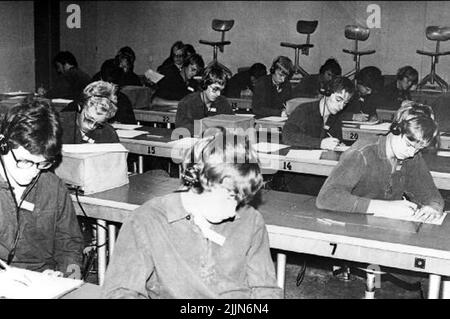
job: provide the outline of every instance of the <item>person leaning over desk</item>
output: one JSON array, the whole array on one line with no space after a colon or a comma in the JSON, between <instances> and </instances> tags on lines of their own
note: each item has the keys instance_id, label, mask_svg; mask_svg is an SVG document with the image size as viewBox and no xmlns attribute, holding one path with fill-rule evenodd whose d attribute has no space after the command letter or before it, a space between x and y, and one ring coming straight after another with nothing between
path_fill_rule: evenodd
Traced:
<instances>
[{"instance_id":1,"label":"person leaning over desk","mask_svg":"<svg viewBox=\"0 0 450 319\"><path fill-rule=\"evenodd\" d=\"M371 136L364 139L359 139L341 156L340 160L327 179L319 193L316 202L318 208L344 212L370 214L377 216L404 217L415 215L423 219L433 219L441 215L444 207L444 200L434 184L432 177L421 154L422 150L433 143L438 135L438 127L431 108L412 101L404 101L396 114L387 134L380 136Z\"/></svg>"},{"instance_id":2,"label":"person leaning over desk","mask_svg":"<svg viewBox=\"0 0 450 319\"><path fill-rule=\"evenodd\" d=\"M182 127L188 129L192 136L194 133L194 121L217 114L233 114L233 111L226 97L220 95L224 88L228 79L227 73L220 67L215 64L204 70L201 82L201 91L192 93L183 98L178 105L177 109L175 126L178 128Z\"/></svg>"},{"instance_id":3,"label":"person leaning over desk","mask_svg":"<svg viewBox=\"0 0 450 319\"><path fill-rule=\"evenodd\" d=\"M64 125L63 144L69 144L92 143L119 143L119 138L114 129L107 121L114 116L117 110L117 98L116 94L117 86L111 83L102 81L97 81L89 84L84 90L82 99L71 103L64 109L60 113Z\"/></svg>"},{"instance_id":4,"label":"person leaning over desk","mask_svg":"<svg viewBox=\"0 0 450 319\"><path fill-rule=\"evenodd\" d=\"M43 271L50 274L62 274L73 278L81 276L83 240L72 202L64 182L51 171L61 153L61 142L62 128L56 110L43 102L34 101L15 106L8 111L2 122L0 132L0 258L12 266L35 271Z\"/></svg>"},{"instance_id":5,"label":"person leaning over desk","mask_svg":"<svg viewBox=\"0 0 450 319\"><path fill-rule=\"evenodd\" d=\"M225 134L225 129L199 140L184 156L182 179L186 187L182 190L150 200L134 211L124 223L120 231L112 258L109 264L102 289L102 297L115 298L282 298L282 291L277 285L274 266L270 253L268 233L262 216L259 212L248 204L263 185L263 179L255 152L250 145L248 137L235 139L236 134Z\"/></svg>"},{"instance_id":6,"label":"person leaning over desk","mask_svg":"<svg viewBox=\"0 0 450 319\"><path fill-rule=\"evenodd\" d=\"M327 84L324 94L320 100L306 103L297 107L288 118L282 130L282 143L289 145L295 148L320 149L333 150L341 143L342 137L342 111L351 98L354 91L354 85L349 79L338 75ZM291 192L313 195L317 195L324 181L324 177L318 176L285 172L283 174L286 187Z\"/></svg>"}]
</instances>

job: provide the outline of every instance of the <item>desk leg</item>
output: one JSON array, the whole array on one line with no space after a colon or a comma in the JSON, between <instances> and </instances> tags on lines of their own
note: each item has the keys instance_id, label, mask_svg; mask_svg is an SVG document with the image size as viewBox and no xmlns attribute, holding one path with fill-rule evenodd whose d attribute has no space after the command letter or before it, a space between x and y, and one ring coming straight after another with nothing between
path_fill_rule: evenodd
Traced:
<instances>
[{"instance_id":1,"label":"desk leg","mask_svg":"<svg viewBox=\"0 0 450 319\"><path fill-rule=\"evenodd\" d=\"M450 299L450 279L449 277L445 277L445 278L442 282L442 299Z\"/></svg>"},{"instance_id":2,"label":"desk leg","mask_svg":"<svg viewBox=\"0 0 450 319\"><path fill-rule=\"evenodd\" d=\"M284 290L285 277L286 259L286 254L281 253L277 253L277 282L278 286Z\"/></svg>"},{"instance_id":3,"label":"desk leg","mask_svg":"<svg viewBox=\"0 0 450 319\"><path fill-rule=\"evenodd\" d=\"M109 224L108 227L108 244L109 256L109 260L111 260L111 257L113 253L115 244L116 237L116 233L117 227L113 224Z\"/></svg>"},{"instance_id":4,"label":"desk leg","mask_svg":"<svg viewBox=\"0 0 450 319\"><path fill-rule=\"evenodd\" d=\"M429 299L438 299L439 297L440 288L441 280L441 276L433 274L431 274L430 273L429 278L428 298Z\"/></svg>"},{"instance_id":5,"label":"desk leg","mask_svg":"<svg viewBox=\"0 0 450 319\"><path fill-rule=\"evenodd\" d=\"M143 174L144 168L143 169L144 164L143 162L144 160L143 155L139 155L138 158L138 172L139 174Z\"/></svg>"},{"instance_id":6,"label":"desk leg","mask_svg":"<svg viewBox=\"0 0 450 319\"><path fill-rule=\"evenodd\" d=\"M106 269L106 244L105 246L106 240L106 222L105 220L97 219L97 245L101 247L97 247L98 261L98 277L100 287L103 283Z\"/></svg>"}]
</instances>

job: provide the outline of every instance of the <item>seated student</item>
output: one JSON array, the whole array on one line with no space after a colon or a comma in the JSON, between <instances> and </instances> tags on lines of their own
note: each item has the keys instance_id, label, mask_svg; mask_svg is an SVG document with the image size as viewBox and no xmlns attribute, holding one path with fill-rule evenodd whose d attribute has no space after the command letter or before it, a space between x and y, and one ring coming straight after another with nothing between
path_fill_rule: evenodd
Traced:
<instances>
[{"instance_id":1,"label":"seated student","mask_svg":"<svg viewBox=\"0 0 450 319\"><path fill-rule=\"evenodd\" d=\"M157 89L153 96L152 105L171 106L177 106L181 99L190 93L196 91L197 86L193 81L193 77L201 73L204 67L204 62L201 56L197 54L194 54L184 61L181 71L176 68L164 68L162 72L164 76L157 84Z\"/></svg>"},{"instance_id":2,"label":"seated student","mask_svg":"<svg viewBox=\"0 0 450 319\"><path fill-rule=\"evenodd\" d=\"M247 70L239 72L233 76L231 78L227 83L224 91L224 95L230 98L240 98L241 94L241 91L250 90L253 92L256 80L265 75L267 75L267 70L265 65L261 63L255 63Z\"/></svg>"},{"instance_id":3,"label":"seated student","mask_svg":"<svg viewBox=\"0 0 450 319\"><path fill-rule=\"evenodd\" d=\"M94 143L118 143L119 139L117 134L111 125L107 123L115 114L117 110L117 95L116 97L117 86L111 83L102 81L97 81L90 84L83 90L83 99L77 102L70 103L66 108L61 111L61 118L64 125L63 144Z\"/></svg>"},{"instance_id":4,"label":"seated student","mask_svg":"<svg viewBox=\"0 0 450 319\"><path fill-rule=\"evenodd\" d=\"M189 58L192 55L197 53L194 47L190 44L185 44L184 47L185 56L185 60Z\"/></svg>"},{"instance_id":5,"label":"seated student","mask_svg":"<svg viewBox=\"0 0 450 319\"><path fill-rule=\"evenodd\" d=\"M174 66L180 70L181 70L185 57L185 46L183 42L181 41L176 41L172 46L170 50L170 54L168 58L166 58L162 64L157 68L157 72L162 73L164 68Z\"/></svg>"},{"instance_id":6,"label":"seated student","mask_svg":"<svg viewBox=\"0 0 450 319\"><path fill-rule=\"evenodd\" d=\"M279 56L274 60L270 69L270 74L262 76L256 81L252 101L252 108L256 118L260 118L270 116L281 116L285 109L285 102L291 98L291 85L289 80L293 73L293 65L291 60L287 57L283 56Z\"/></svg>"},{"instance_id":7,"label":"seated student","mask_svg":"<svg viewBox=\"0 0 450 319\"><path fill-rule=\"evenodd\" d=\"M115 115L109 120L110 123L117 122L125 124L135 124L137 123L133 109L132 105L129 99L125 94L120 91L120 87L119 83L123 73L122 69L117 66L114 59L109 59L104 61L101 67L100 75L101 81L109 82L118 86L118 89L116 93L117 97L117 111Z\"/></svg>"},{"instance_id":8,"label":"seated student","mask_svg":"<svg viewBox=\"0 0 450 319\"><path fill-rule=\"evenodd\" d=\"M324 95L319 101L309 102L299 106L295 109L289 117L282 130L282 142L293 147L332 150L341 143L342 137L342 111L350 99L354 91L354 85L348 78L337 76L328 83L324 92ZM313 195L317 195L325 179L324 177L311 175L292 173L283 173L286 186L290 192Z\"/></svg>"},{"instance_id":9,"label":"seated student","mask_svg":"<svg viewBox=\"0 0 450 319\"><path fill-rule=\"evenodd\" d=\"M432 219L442 214L444 203L443 199L436 187L428 168L421 154L421 150L433 143L438 135L438 128L431 108L411 101L405 101L397 112L389 131L386 135L369 137L365 139L358 139L347 151L343 153L338 164L333 170L320 191L316 201L318 208L344 212L370 214L377 216L399 218L415 215L424 219ZM404 192L409 193L410 201L403 198Z\"/></svg>"},{"instance_id":10,"label":"seated student","mask_svg":"<svg viewBox=\"0 0 450 319\"><path fill-rule=\"evenodd\" d=\"M194 133L194 121L217 114L233 114L233 111L228 101L221 93L225 86L227 81L227 74L223 69L216 65L213 65L204 71L202 78L201 87L202 91L192 93L186 96L179 102L176 115L176 127L182 127L187 128L192 136Z\"/></svg>"},{"instance_id":11,"label":"seated student","mask_svg":"<svg viewBox=\"0 0 450 319\"><path fill-rule=\"evenodd\" d=\"M325 89L325 85L335 77L342 75L342 70L339 64L336 59L330 58L320 67L319 74L313 74L302 78L300 82L297 86L293 88L292 93L292 97L316 97L322 94Z\"/></svg>"},{"instance_id":12,"label":"seated student","mask_svg":"<svg viewBox=\"0 0 450 319\"><path fill-rule=\"evenodd\" d=\"M411 100L410 88L418 83L418 74L417 70L410 66L404 66L398 70L396 77L396 81L394 81L385 86L382 92L384 101L382 108L391 109L397 110L401 105L404 100Z\"/></svg>"},{"instance_id":13,"label":"seated student","mask_svg":"<svg viewBox=\"0 0 450 319\"><path fill-rule=\"evenodd\" d=\"M138 75L134 71L134 63L136 59L135 53L130 47L126 46L120 49L117 53L115 57L116 64L123 70L123 72L120 79L119 78L119 83L117 83L120 87L127 86L142 86L142 83Z\"/></svg>"},{"instance_id":14,"label":"seated student","mask_svg":"<svg viewBox=\"0 0 450 319\"><path fill-rule=\"evenodd\" d=\"M70 195L64 183L50 170L60 156L62 128L56 111L44 102L33 101L11 107L1 122L0 136L0 258L12 266L57 275L61 273L66 276L76 276L81 275L83 240Z\"/></svg>"},{"instance_id":15,"label":"seated student","mask_svg":"<svg viewBox=\"0 0 450 319\"><path fill-rule=\"evenodd\" d=\"M378 118L376 109L383 105L383 96L381 90L382 90L384 81L380 71L377 67L369 66L360 70L360 71L356 76L357 85L357 90L348 104L343 115L343 120L364 121L376 121Z\"/></svg>"},{"instance_id":16,"label":"seated student","mask_svg":"<svg viewBox=\"0 0 450 319\"><path fill-rule=\"evenodd\" d=\"M38 94L50 99L57 98L75 99L80 97L85 86L90 83L91 77L79 68L76 58L68 51L60 51L53 59L53 64L56 69L58 76L53 86L47 91L42 87L38 89Z\"/></svg>"},{"instance_id":17,"label":"seated student","mask_svg":"<svg viewBox=\"0 0 450 319\"><path fill-rule=\"evenodd\" d=\"M182 178L187 187L176 192L150 200L137 209L123 225L119 235L114 253L108 267L102 289L102 296L108 298L234 298L282 298L281 289L277 286L273 262L270 253L268 235L264 220L260 213L248 204L264 183L255 152L251 148L247 137L243 143L236 143L234 134L225 135L223 131L199 140L185 156Z\"/></svg>"}]
</instances>

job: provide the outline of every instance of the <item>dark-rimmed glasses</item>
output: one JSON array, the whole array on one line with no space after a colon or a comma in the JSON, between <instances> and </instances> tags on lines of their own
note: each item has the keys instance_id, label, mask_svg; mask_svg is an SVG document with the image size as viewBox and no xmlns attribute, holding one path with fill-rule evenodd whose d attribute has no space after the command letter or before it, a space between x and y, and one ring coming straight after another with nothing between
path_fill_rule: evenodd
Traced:
<instances>
[{"instance_id":1,"label":"dark-rimmed glasses","mask_svg":"<svg viewBox=\"0 0 450 319\"><path fill-rule=\"evenodd\" d=\"M11 148L11 152L13 157L16 162L17 169L18 168L22 169L26 169L30 168L34 166L38 169L40 170L44 170L49 168L55 163L53 162L45 161L37 163L29 160L23 159L18 160L15 155L14 151Z\"/></svg>"}]
</instances>

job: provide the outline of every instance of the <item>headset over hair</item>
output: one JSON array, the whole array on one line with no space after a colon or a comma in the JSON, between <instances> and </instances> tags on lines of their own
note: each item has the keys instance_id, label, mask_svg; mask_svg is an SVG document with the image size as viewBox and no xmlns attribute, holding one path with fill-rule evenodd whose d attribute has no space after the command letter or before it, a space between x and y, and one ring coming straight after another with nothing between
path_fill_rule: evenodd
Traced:
<instances>
[{"instance_id":1,"label":"headset over hair","mask_svg":"<svg viewBox=\"0 0 450 319\"><path fill-rule=\"evenodd\" d=\"M220 85L225 86L227 81L229 80L229 74L222 68L216 64L214 64L205 69L202 78L201 83L200 85L202 90L206 90L207 89L209 85L214 84L216 83Z\"/></svg>"},{"instance_id":2,"label":"headset over hair","mask_svg":"<svg viewBox=\"0 0 450 319\"><path fill-rule=\"evenodd\" d=\"M192 148L186 151L182 165L183 171L181 175L184 183L187 187L200 194L214 186L222 183L225 178L230 178L234 186L233 190L239 203L244 204L248 203L263 185L263 179L255 150L251 147L250 140L247 135L239 135L228 132L222 126L208 129L212 134L197 141Z\"/></svg>"},{"instance_id":3,"label":"headset over hair","mask_svg":"<svg viewBox=\"0 0 450 319\"><path fill-rule=\"evenodd\" d=\"M394 117L394 119L390 127L389 132L395 135L401 135L405 134L411 141L415 141L421 144L425 147L431 144L437 137L439 132L437 123L436 123L433 111L431 107L411 101L405 100L400 107Z\"/></svg>"},{"instance_id":4,"label":"headset over hair","mask_svg":"<svg viewBox=\"0 0 450 319\"><path fill-rule=\"evenodd\" d=\"M344 90L351 95L353 95L355 90L354 83L353 85L352 81L345 77L341 76L337 76L327 83L326 84L324 88L321 92L324 96L331 96L333 93L340 92Z\"/></svg>"},{"instance_id":5,"label":"headset over hair","mask_svg":"<svg viewBox=\"0 0 450 319\"><path fill-rule=\"evenodd\" d=\"M329 70L331 71L333 75L338 76L339 76L342 74L342 70L340 65L339 64L336 59L332 58L328 58L325 63L320 67L319 72L320 74L324 74L325 72Z\"/></svg>"},{"instance_id":6,"label":"headset over hair","mask_svg":"<svg viewBox=\"0 0 450 319\"><path fill-rule=\"evenodd\" d=\"M61 152L62 138L62 128L60 123L58 113L49 104L42 101L32 101L32 102L20 104L13 107L6 113L2 121L0 129L0 152L3 156L11 150L21 146L34 155L42 155L46 160L53 161L57 159Z\"/></svg>"},{"instance_id":7,"label":"headset over hair","mask_svg":"<svg viewBox=\"0 0 450 319\"><path fill-rule=\"evenodd\" d=\"M117 85L108 82L102 81L97 81L91 83L85 87L83 91L82 106L78 108L78 112L81 112L83 108L95 107L98 113L106 114L106 118L112 118L116 114L117 110L117 98L116 93L118 88Z\"/></svg>"},{"instance_id":8,"label":"headset over hair","mask_svg":"<svg viewBox=\"0 0 450 319\"><path fill-rule=\"evenodd\" d=\"M293 74L294 70L294 68L291 59L285 56L277 56L279 57L275 58L270 69L270 73L273 74L277 68L278 69L279 69L286 73L289 79Z\"/></svg>"},{"instance_id":9,"label":"headset over hair","mask_svg":"<svg viewBox=\"0 0 450 319\"><path fill-rule=\"evenodd\" d=\"M203 70L204 66L205 66L204 61L201 55L194 53L184 60L183 65L183 67L187 67L192 64L192 65L196 65L199 67L200 71Z\"/></svg>"},{"instance_id":10,"label":"headset over hair","mask_svg":"<svg viewBox=\"0 0 450 319\"><path fill-rule=\"evenodd\" d=\"M418 80L418 71L414 68L413 67L408 65L409 66L405 66L399 69L396 75L397 79L397 80L401 80L406 77L411 81L413 85L417 84Z\"/></svg>"}]
</instances>

